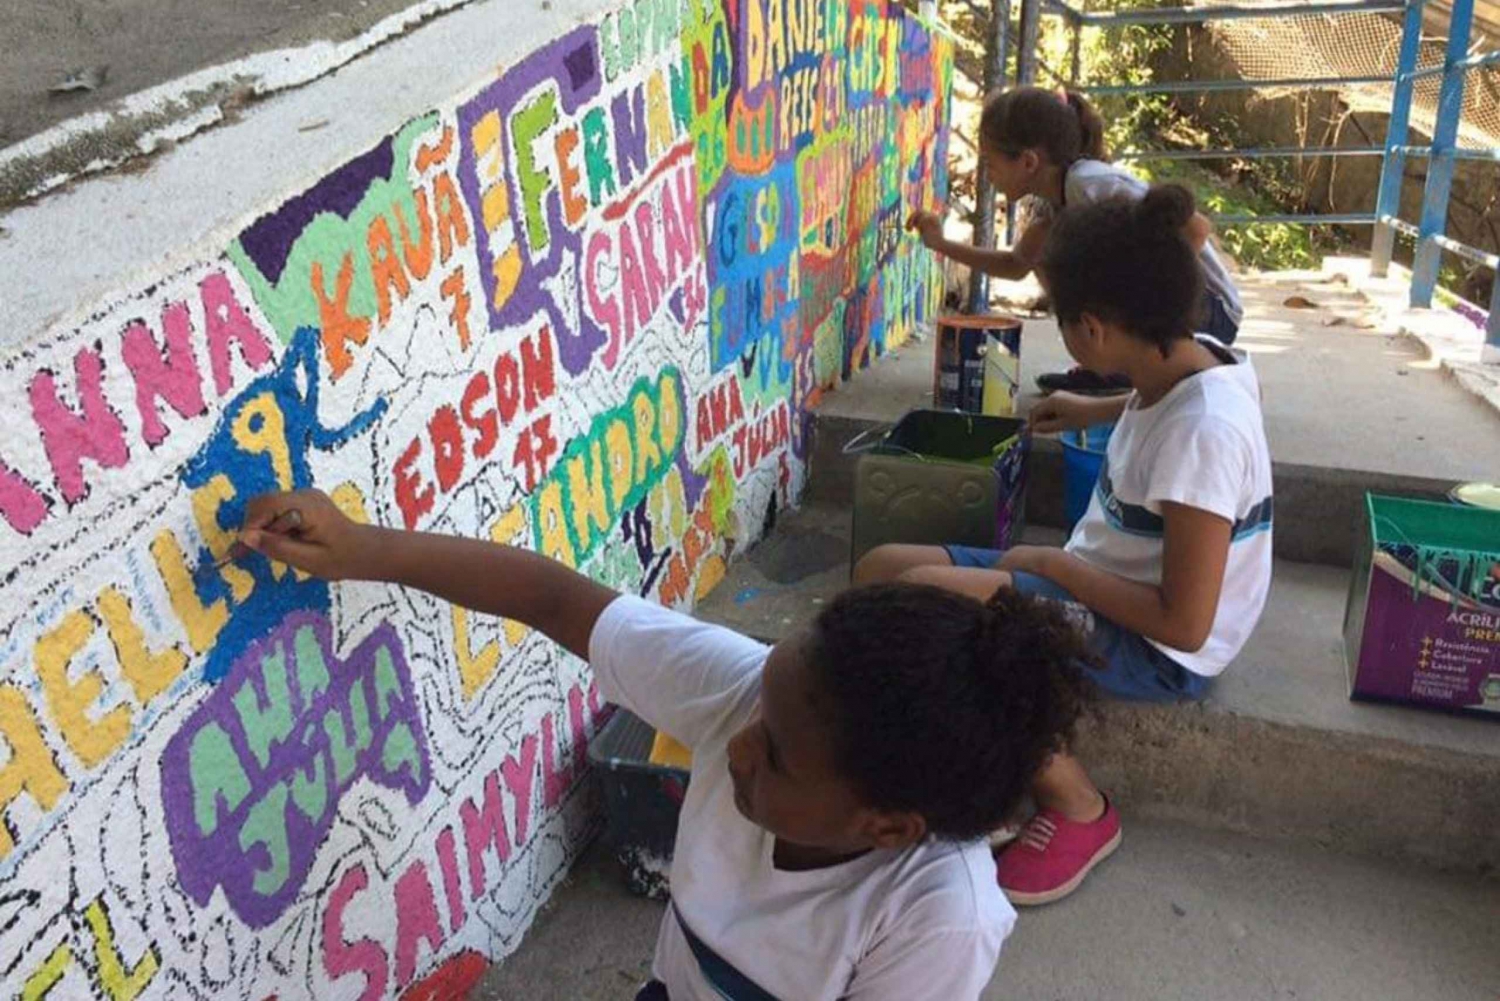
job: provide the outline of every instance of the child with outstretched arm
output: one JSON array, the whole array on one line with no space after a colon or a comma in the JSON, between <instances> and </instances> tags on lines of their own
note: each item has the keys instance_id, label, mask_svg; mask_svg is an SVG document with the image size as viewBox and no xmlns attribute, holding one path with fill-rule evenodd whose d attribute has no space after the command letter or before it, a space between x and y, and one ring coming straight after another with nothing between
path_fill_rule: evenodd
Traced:
<instances>
[{"instance_id":1,"label":"child with outstretched arm","mask_svg":"<svg viewBox=\"0 0 1500 1001\"><path fill-rule=\"evenodd\" d=\"M886 584L844 592L800 631L772 647L607 587L533 552L481 541L355 524L319 492L265 495L250 502L239 541L259 553L323 578L382 581L422 590L469 609L524 622L591 663L604 696L689 745L694 757L671 869L672 903L663 920L645 1001L707 1001L780 998L786 1001L973 1001L988 982L1016 915L997 887L994 862L983 836L1015 810L1032 774L1069 739L1084 694L1079 638L1056 609L1007 589L985 601L926 585Z\"/></svg>"},{"instance_id":2,"label":"child with outstretched arm","mask_svg":"<svg viewBox=\"0 0 1500 1001\"><path fill-rule=\"evenodd\" d=\"M1094 660L1087 674L1110 695L1129 699L1168 700L1200 698L1243 646L1263 610L1272 576L1272 478L1257 381L1249 361L1210 336L1192 334L1193 312L1203 293L1196 253L1183 234L1195 214L1191 194L1178 186L1155 187L1140 200L1122 198L1067 210L1057 219L1038 258L1065 343L1074 359L1093 370L1124 373L1133 391L1127 396L1095 400L1061 392L1040 402L1029 415L1035 431L1046 433L1117 421L1091 503L1063 549L1020 545L1006 552L961 547L883 546L869 552L855 568L855 583L895 580L933 583L980 597L1010 589L1058 603L1082 625ZM999 882L1015 904L1043 904L1069 894L1120 843L1120 817L1073 756L1060 752L1038 773L1033 787L1037 815L999 858Z\"/></svg>"},{"instance_id":3,"label":"child with outstretched arm","mask_svg":"<svg viewBox=\"0 0 1500 1001\"><path fill-rule=\"evenodd\" d=\"M1107 162L1102 118L1082 95L1066 90L1020 87L997 92L988 98L981 116L980 141L982 167L997 190L1013 205L1026 196L1037 198L1050 210L1028 226L1010 250L992 250L946 240L941 217L926 211L914 212L907 223L929 248L984 274L1017 281L1035 271L1056 212L1119 197L1138 201L1146 195L1147 183L1125 169ZM1196 254L1204 288L1191 318L1192 329L1228 345L1235 340L1243 314L1237 289L1209 239L1213 227L1206 217L1195 210L1182 227L1182 234ZM1081 366L1067 373L1046 373L1037 379L1043 392L1064 391L1095 394L1129 391L1130 385L1122 373L1097 372Z\"/></svg>"}]
</instances>

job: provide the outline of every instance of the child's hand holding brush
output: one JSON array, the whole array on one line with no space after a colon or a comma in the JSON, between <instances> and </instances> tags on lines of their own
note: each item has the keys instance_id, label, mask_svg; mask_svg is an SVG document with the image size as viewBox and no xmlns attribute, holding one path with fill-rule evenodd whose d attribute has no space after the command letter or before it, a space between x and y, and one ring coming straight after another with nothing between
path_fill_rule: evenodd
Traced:
<instances>
[{"instance_id":1,"label":"child's hand holding brush","mask_svg":"<svg viewBox=\"0 0 1500 1001\"><path fill-rule=\"evenodd\" d=\"M237 545L324 579L337 580L367 576L370 548L367 542L368 528L352 521L322 491L308 490L259 496L249 502Z\"/></svg>"}]
</instances>

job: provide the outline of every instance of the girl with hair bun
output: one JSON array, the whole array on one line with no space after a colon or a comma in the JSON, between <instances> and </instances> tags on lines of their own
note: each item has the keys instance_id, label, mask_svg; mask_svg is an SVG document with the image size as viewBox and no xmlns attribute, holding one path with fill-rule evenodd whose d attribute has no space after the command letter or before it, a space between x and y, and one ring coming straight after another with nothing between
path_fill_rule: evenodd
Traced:
<instances>
[{"instance_id":1,"label":"girl with hair bun","mask_svg":"<svg viewBox=\"0 0 1500 1001\"><path fill-rule=\"evenodd\" d=\"M1123 373L1131 388L1128 395L1097 399L1060 391L1035 406L1029 417L1035 432L1050 433L1117 421L1091 502L1063 549L1020 545L1005 552L959 546L881 546L864 556L853 571L856 585L888 580L934 584L982 598L1004 588L1055 603L1079 625L1093 657L1086 672L1106 694L1127 699L1166 701L1201 698L1246 642L1264 608L1272 575L1272 478L1257 381L1248 359L1192 328L1204 281L1197 252L1184 236L1196 214L1192 196L1182 187L1164 186L1063 211L1037 257L1068 350L1076 361L1091 370ZM1031 786L1038 813L999 858L998 881L1014 904L1042 904L1067 895L1120 843L1120 816L1071 754L1062 750L1040 768Z\"/></svg>"},{"instance_id":2,"label":"girl with hair bun","mask_svg":"<svg viewBox=\"0 0 1500 1001\"><path fill-rule=\"evenodd\" d=\"M1021 87L996 92L986 102L980 124L981 160L989 179L1011 204L1031 196L1053 210L1029 225L1011 249L996 252L944 239L942 218L928 211L913 212L907 223L931 249L982 273L1010 280L1019 280L1035 271L1056 210L1092 204L1120 195L1138 202L1146 194L1148 183L1107 160L1102 117L1082 95L1072 91ZM1237 289L1209 239L1212 228L1208 219L1195 210L1183 225L1182 234L1195 253L1204 288L1192 314L1192 330L1210 335L1228 347L1235 339L1244 314ZM1044 392L1063 391L1108 395L1130 389L1121 373L1091 371L1081 366L1070 372L1043 374L1037 384Z\"/></svg>"}]
</instances>

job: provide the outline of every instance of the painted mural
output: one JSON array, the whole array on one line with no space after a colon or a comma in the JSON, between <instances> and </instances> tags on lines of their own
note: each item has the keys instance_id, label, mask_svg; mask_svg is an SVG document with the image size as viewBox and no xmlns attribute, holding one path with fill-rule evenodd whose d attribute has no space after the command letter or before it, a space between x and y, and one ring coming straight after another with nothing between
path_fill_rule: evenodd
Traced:
<instances>
[{"instance_id":1,"label":"painted mural","mask_svg":"<svg viewBox=\"0 0 1500 1001\"><path fill-rule=\"evenodd\" d=\"M821 393L908 337L941 303L941 270L898 225L910 208L935 206L945 190L949 43L874 0L637 0L569 33L450 104L411 122L184 267L103 302L0 359L0 984L19 998L436 998L457 996L518 940L599 820L584 751L606 713L586 666L516 623L483 618L394 587L322 584L255 556L221 565L247 499L264 490L320 485L355 518L533 547L623 589L686 608L723 578L727 561L796 497L805 476L808 412Z\"/></svg>"}]
</instances>

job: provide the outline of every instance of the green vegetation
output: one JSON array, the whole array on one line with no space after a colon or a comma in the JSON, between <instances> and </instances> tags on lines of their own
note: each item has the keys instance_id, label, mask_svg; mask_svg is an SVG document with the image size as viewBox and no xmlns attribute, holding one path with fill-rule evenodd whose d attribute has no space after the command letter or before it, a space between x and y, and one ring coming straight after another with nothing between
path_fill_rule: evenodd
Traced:
<instances>
[{"instance_id":1,"label":"green vegetation","mask_svg":"<svg viewBox=\"0 0 1500 1001\"><path fill-rule=\"evenodd\" d=\"M1193 192L1204 212L1213 216L1268 216L1300 211L1300 187L1283 162L1195 161L1124 157L1134 171L1152 182L1178 182ZM1117 155L1159 150L1208 148L1233 145L1223 128L1208 128L1185 114L1169 94L1102 96L1096 103L1107 124L1107 144ZM1155 67L1173 46L1174 27L1133 25L1112 29L1085 28L1078 41L1079 84L1145 84L1154 80ZM1303 225L1254 223L1219 227L1217 236L1224 249L1243 267L1269 270L1317 267L1330 236ZM1041 42L1044 63L1059 74L1070 75L1072 34L1057 18L1045 20ZM1121 9L1155 4L1155 0L1115 0L1094 5L1090 9Z\"/></svg>"},{"instance_id":2,"label":"green vegetation","mask_svg":"<svg viewBox=\"0 0 1500 1001\"><path fill-rule=\"evenodd\" d=\"M1221 149L1244 145L1233 117L1199 115L1190 103L1165 94L1101 96L1094 101L1105 121L1107 145L1129 168L1152 181L1181 183L1192 191L1206 214L1213 216L1262 217L1309 212L1302 178L1293 159L1246 160L1230 158L1191 161L1132 157L1127 154L1157 151ZM1110 29L1086 28L1080 31L1075 55L1073 33L1059 17L1043 17L1039 43L1038 83L1047 87L1064 84L1076 73L1078 85L1149 84L1158 78L1158 70L1182 42L1181 27L1132 25ZM1366 246L1369 229L1351 230L1335 226L1255 223L1218 225L1216 236L1223 249L1243 267L1264 270L1316 268L1325 254ZM983 63L985 26L967 1L942 0L943 18L963 39L958 56L961 70L977 78ZM1103 11L1160 5L1160 0L1086 0L1088 10ZM1445 263L1439 278L1440 288L1462 289L1463 271ZM1015 52L1005 78L1015 78ZM1013 21L1010 38L1019 38L1019 24ZM1018 18L1020 3L1013 3L1010 11ZM914 9L918 0L901 0Z\"/></svg>"},{"instance_id":3,"label":"green vegetation","mask_svg":"<svg viewBox=\"0 0 1500 1001\"><path fill-rule=\"evenodd\" d=\"M1131 165L1136 172L1152 182L1176 182L1193 191L1202 211L1211 216L1268 216L1288 212L1275 199L1254 187L1233 181L1192 161L1155 160ZM1327 245L1314 243L1311 227L1282 223L1258 223L1216 227L1216 235L1223 248L1243 267L1265 270L1316 268Z\"/></svg>"}]
</instances>

